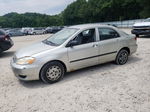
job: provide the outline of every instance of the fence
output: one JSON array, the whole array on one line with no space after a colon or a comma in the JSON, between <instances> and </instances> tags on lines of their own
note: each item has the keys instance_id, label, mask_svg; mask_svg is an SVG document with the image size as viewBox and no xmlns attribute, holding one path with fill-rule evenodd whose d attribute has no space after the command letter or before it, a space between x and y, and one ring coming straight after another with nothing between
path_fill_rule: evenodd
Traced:
<instances>
[{"instance_id":1,"label":"fence","mask_svg":"<svg viewBox=\"0 0 150 112\"><path fill-rule=\"evenodd\" d=\"M119 27L127 28L131 28L134 24L138 22L141 22L146 19L136 19L134 20L128 20L120 21L106 22L102 22L99 24L106 24L113 25Z\"/></svg>"}]
</instances>

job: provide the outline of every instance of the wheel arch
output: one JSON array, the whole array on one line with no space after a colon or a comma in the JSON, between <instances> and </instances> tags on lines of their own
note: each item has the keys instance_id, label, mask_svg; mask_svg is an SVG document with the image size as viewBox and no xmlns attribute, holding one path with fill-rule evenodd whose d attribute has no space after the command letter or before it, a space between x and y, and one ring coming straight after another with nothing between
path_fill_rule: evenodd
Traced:
<instances>
[{"instance_id":1,"label":"wheel arch","mask_svg":"<svg viewBox=\"0 0 150 112\"><path fill-rule=\"evenodd\" d=\"M127 50L130 56L130 51L129 47L124 47L120 49L118 53L122 50Z\"/></svg>"}]
</instances>

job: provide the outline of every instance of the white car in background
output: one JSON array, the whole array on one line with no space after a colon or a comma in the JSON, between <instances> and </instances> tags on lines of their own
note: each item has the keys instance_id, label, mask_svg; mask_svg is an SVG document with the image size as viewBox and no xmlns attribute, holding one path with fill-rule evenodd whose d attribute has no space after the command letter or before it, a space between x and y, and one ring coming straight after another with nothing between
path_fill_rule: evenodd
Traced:
<instances>
[{"instance_id":1,"label":"white car in background","mask_svg":"<svg viewBox=\"0 0 150 112\"><path fill-rule=\"evenodd\" d=\"M150 18L149 18L144 21L139 23L135 23L133 26L133 30L131 31L133 35L134 34L138 36L141 35L150 35Z\"/></svg>"},{"instance_id":2,"label":"white car in background","mask_svg":"<svg viewBox=\"0 0 150 112\"><path fill-rule=\"evenodd\" d=\"M28 35L31 30L32 32L32 28L28 27L25 27L21 29L21 31L24 35Z\"/></svg>"},{"instance_id":3,"label":"white car in background","mask_svg":"<svg viewBox=\"0 0 150 112\"><path fill-rule=\"evenodd\" d=\"M43 28L31 28L31 30L27 33L30 35L35 35L44 34L45 33L45 29Z\"/></svg>"}]
</instances>

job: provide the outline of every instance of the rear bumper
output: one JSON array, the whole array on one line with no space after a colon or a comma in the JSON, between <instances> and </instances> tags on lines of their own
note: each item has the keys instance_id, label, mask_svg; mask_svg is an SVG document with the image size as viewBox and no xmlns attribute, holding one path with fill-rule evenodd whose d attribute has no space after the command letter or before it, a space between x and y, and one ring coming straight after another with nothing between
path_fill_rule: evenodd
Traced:
<instances>
[{"instance_id":1,"label":"rear bumper","mask_svg":"<svg viewBox=\"0 0 150 112\"><path fill-rule=\"evenodd\" d=\"M6 40L8 41L4 40L0 42L0 49L1 47L3 51L5 51L11 48L14 44L12 40Z\"/></svg>"},{"instance_id":2,"label":"rear bumper","mask_svg":"<svg viewBox=\"0 0 150 112\"><path fill-rule=\"evenodd\" d=\"M135 45L130 46L130 55L131 55L137 51L138 45L137 44Z\"/></svg>"},{"instance_id":3,"label":"rear bumper","mask_svg":"<svg viewBox=\"0 0 150 112\"><path fill-rule=\"evenodd\" d=\"M150 35L150 29L133 29L131 32L132 34L141 35Z\"/></svg>"}]
</instances>

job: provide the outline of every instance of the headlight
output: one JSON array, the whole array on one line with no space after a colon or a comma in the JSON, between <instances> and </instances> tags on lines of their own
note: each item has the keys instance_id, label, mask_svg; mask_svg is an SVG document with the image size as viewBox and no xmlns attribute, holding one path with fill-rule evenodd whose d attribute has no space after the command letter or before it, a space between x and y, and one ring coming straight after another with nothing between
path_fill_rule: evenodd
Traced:
<instances>
[{"instance_id":1,"label":"headlight","mask_svg":"<svg viewBox=\"0 0 150 112\"><path fill-rule=\"evenodd\" d=\"M31 64L34 63L35 59L36 58L30 57L25 57L18 59L16 62L16 64L23 65Z\"/></svg>"}]
</instances>

